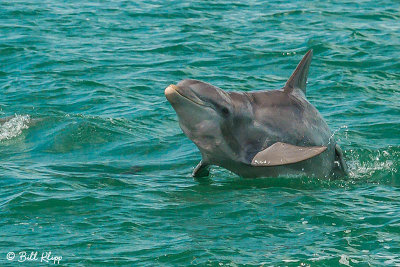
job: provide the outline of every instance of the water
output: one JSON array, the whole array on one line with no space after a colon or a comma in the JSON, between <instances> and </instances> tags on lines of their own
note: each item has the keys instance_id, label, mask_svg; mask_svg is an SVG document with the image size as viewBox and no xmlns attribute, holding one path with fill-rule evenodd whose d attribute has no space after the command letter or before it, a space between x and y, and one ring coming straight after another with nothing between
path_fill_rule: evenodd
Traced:
<instances>
[{"instance_id":1,"label":"water","mask_svg":"<svg viewBox=\"0 0 400 267\"><path fill-rule=\"evenodd\" d=\"M311 3L307 1L217 1L186 2L177 1L61 1L8 0L0 2L0 118L8 118L0 124L0 265L24 266L16 262L20 251L46 253L63 256L60 263L69 266L113 265L178 266L183 265L236 266L243 265L395 265L400 265L400 88L400 15L397 1L350 1ZM212 169L211 181L199 183L189 176L200 158L200 154L192 142L185 137L179 128L176 115L162 93L165 87L184 78L201 79L227 90L249 91L281 88L305 52L311 48L315 50L309 76L308 98L324 116L343 149L350 171L350 178L342 180L313 179L306 177L245 180L219 168ZM12 262L5 259L8 252L17 253Z\"/></svg>"}]
</instances>

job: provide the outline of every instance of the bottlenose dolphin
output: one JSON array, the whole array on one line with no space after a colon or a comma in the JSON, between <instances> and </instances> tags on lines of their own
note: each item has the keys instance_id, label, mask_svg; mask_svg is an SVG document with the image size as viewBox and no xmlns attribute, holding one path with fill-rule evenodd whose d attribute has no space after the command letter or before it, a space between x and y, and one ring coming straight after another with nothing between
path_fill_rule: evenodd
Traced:
<instances>
[{"instance_id":1,"label":"bottlenose dolphin","mask_svg":"<svg viewBox=\"0 0 400 267\"><path fill-rule=\"evenodd\" d=\"M303 58L283 88L275 90L248 92L226 92L219 88L201 81L189 79L182 80L176 85L172 84L165 89L166 97L178 115L180 127L188 138L194 142L201 152L202 159L193 172L194 177L209 176L209 165L216 165L227 169L243 177L269 177L299 175L323 177L346 174L347 168L340 147L336 144L333 135L328 126L318 111L306 100L306 82L313 52L309 50Z\"/></svg>"}]
</instances>

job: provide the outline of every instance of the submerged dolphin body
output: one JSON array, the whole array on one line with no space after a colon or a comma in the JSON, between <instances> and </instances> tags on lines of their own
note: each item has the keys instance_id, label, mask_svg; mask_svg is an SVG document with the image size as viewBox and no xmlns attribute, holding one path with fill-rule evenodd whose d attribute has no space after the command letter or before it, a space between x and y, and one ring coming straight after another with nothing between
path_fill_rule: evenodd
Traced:
<instances>
[{"instance_id":1,"label":"submerged dolphin body","mask_svg":"<svg viewBox=\"0 0 400 267\"><path fill-rule=\"evenodd\" d=\"M226 92L221 89L207 83L196 80L185 79L176 85L170 85L165 90L166 97L177 113L181 130L196 144L202 155L202 159L193 172L193 177L200 177L209 175L209 165L216 165L227 169L243 177L274 177L282 175L304 175L326 177L336 174L345 174L347 168L340 148L336 143L328 126L320 114L307 100L305 96L308 71L312 56L312 49L304 57L282 89L276 90L249 92Z\"/></svg>"}]
</instances>

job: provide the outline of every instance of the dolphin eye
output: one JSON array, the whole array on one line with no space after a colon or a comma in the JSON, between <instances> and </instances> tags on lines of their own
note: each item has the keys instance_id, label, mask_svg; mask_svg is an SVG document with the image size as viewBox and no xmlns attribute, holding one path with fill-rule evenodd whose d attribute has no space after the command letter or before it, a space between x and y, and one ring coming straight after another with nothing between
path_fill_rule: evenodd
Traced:
<instances>
[{"instance_id":1,"label":"dolphin eye","mask_svg":"<svg viewBox=\"0 0 400 267\"><path fill-rule=\"evenodd\" d=\"M230 113L228 109L225 107L224 106L221 110L222 115L225 117L229 116L229 112Z\"/></svg>"},{"instance_id":2,"label":"dolphin eye","mask_svg":"<svg viewBox=\"0 0 400 267\"><path fill-rule=\"evenodd\" d=\"M215 110L219 112L224 118L228 117L230 114L230 113L229 109L225 106L215 102L211 104L215 105L214 106Z\"/></svg>"}]
</instances>

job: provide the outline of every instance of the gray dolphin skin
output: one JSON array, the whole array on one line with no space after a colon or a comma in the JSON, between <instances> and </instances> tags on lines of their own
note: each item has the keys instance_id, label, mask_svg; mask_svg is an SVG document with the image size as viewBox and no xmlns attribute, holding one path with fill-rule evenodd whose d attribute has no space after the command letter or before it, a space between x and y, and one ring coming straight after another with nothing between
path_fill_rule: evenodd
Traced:
<instances>
[{"instance_id":1,"label":"gray dolphin skin","mask_svg":"<svg viewBox=\"0 0 400 267\"><path fill-rule=\"evenodd\" d=\"M178 115L180 127L188 138L192 140L201 152L202 159L193 172L193 177L203 177L209 175L209 166L216 165L224 168L243 177L269 177L302 175L318 177L331 177L347 174L347 167L340 148L335 141L333 135L328 126L318 111L306 99L306 87L308 72L313 53L311 49L303 58L283 88L276 90L245 92L226 92L219 88L207 83L198 80L186 79L175 85L168 86L165 90L166 97Z\"/></svg>"}]
</instances>

